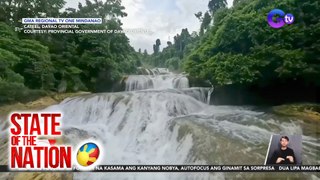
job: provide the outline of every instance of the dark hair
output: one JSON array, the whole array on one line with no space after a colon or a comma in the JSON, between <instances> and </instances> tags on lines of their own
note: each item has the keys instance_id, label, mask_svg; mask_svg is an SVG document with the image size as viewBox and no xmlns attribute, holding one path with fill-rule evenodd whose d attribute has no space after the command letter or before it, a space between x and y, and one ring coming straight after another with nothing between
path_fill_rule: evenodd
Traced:
<instances>
[{"instance_id":1,"label":"dark hair","mask_svg":"<svg viewBox=\"0 0 320 180\"><path fill-rule=\"evenodd\" d=\"M287 136L283 136L280 138L280 142L283 138L286 139L288 142L289 140L289 138Z\"/></svg>"}]
</instances>

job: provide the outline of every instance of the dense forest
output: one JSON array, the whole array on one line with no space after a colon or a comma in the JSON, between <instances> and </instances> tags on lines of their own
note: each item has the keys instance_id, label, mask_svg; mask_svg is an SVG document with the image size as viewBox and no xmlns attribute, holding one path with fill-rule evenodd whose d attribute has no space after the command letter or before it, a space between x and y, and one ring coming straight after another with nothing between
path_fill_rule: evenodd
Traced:
<instances>
[{"instance_id":1,"label":"dense forest","mask_svg":"<svg viewBox=\"0 0 320 180\"><path fill-rule=\"evenodd\" d=\"M15 32L13 27L21 27L21 19L27 17L66 17L70 18L83 17L93 18L102 17L104 22L100 25L83 25L79 28L86 29L106 29L104 28L120 30L122 25L120 18L126 16L125 9L121 4L121 0L95 1L91 1L87 0L85 4L79 4L77 9L69 8L63 9L65 4L64 0L55 0L51 1L43 0L26 1L14 0L0 0L0 102L21 101L26 101L44 95L48 92L80 91L80 90L96 92L102 89L106 90L110 90L113 83L119 81L123 74L133 72L139 65L138 54L129 44L129 39L123 33L105 34L28 34Z\"/></svg>"},{"instance_id":2,"label":"dense forest","mask_svg":"<svg viewBox=\"0 0 320 180\"><path fill-rule=\"evenodd\" d=\"M176 35L173 43L169 42L167 47L160 53L156 50L159 42L154 45L154 52L151 58L151 63L155 65L188 72L193 86L213 84L216 88L216 95L231 97L221 101L227 104L232 103L238 104L247 103L280 103L292 101L319 101L320 73L320 6L319 1L309 0L304 1L292 0L276 0L272 1L258 0L236 0L231 8L227 8L226 0L210 0L208 6L208 11L194 14L201 22L199 33L194 32L190 34L187 29L183 29L181 33ZM295 22L291 25L287 25L279 29L272 29L267 22L267 14L276 8L295 15ZM235 101L234 97L240 98Z\"/></svg>"}]
</instances>

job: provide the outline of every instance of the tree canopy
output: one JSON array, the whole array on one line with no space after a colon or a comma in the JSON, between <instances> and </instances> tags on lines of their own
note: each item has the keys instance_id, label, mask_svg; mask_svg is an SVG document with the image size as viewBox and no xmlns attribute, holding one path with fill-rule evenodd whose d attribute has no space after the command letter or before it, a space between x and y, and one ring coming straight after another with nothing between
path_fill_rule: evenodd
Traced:
<instances>
[{"instance_id":1,"label":"tree canopy","mask_svg":"<svg viewBox=\"0 0 320 180\"><path fill-rule=\"evenodd\" d=\"M283 89L282 93L286 94L290 91L303 89L295 94L320 90L320 47L320 23L319 19L320 11L320 6L317 1L309 0L304 1L282 0L269 1L261 0L234 0L232 8L227 8L226 0L209 0L208 11L195 13L195 17L200 21L199 33L194 32L190 34L186 28L174 37L174 42L165 47L162 52L152 56L151 61L153 65L188 72L192 85L199 86L206 85L210 86L213 85L220 88L233 86L237 89L247 88L251 92L264 93L271 90L277 91ZM269 26L267 22L267 14L276 7L295 16L295 22L290 25L286 25L279 29L275 29Z\"/></svg>"},{"instance_id":2,"label":"tree canopy","mask_svg":"<svg viewBox=\"0 0 320 180\"><path fill-rule=\"evenodd\" d=\"M120 79L122 75L135 71L139 63L138 55L130 45L129 40L125 34L121 33L91 34L26 34L13 31L15 26L21 25L21 19L25 17L69 17L76 18L84 17L103 18L103 23L99 25L81 25L79 29L103 29L122 30L122 24L119 17L126 17L125 9L121 4L121 0L95 1L86 0L85 4L79 3L78 9L67 8L63 10L65 3L63 0L44 1L44 0L23 1L13 0L4 0L0 2L0 69L2 70L0 74L0 96L3 96L3 101L15 99L13 98L5 98L7 91L20 86L26 89L34 90L41 89L45 91L56 91L60 92L69 91L89 90L94 92L99 91L112 91L112 85Z\"/></svg>"},{"instance_id":3,"label":"tree canopy","mask_svg":"<svg viewBox=\"0 0 320 180\"><path fill-rule=\"evenodd\" d=\"M194 76L204 79L208 79L213 83L219 85L224 85L230 83L248 84L252 83L265 84L271 83L274 81L284 81L290 79L300 79L308 83L314 83L319 85L320 81L312 77L320 77L319 40L319 33L320 23L316 17L320 12L320 5L314 1L293 1L289 0L268 2L270 1L257 0L251 1L241 1L227 12L218 10L214 16L214 24L211 28L206 38L186 59L185 70ZM287 25L280 29L274 29L269 26L266 21L266 16L274 7L278 7L288 13L293 13L297 21L292 25Z\"/></svg>"}]
</instances>

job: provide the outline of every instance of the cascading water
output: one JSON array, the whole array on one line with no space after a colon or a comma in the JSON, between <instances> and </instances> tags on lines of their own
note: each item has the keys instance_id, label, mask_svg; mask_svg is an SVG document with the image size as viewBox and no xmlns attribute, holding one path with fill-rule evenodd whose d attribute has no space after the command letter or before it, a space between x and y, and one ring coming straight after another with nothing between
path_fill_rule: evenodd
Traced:
<instances>
[{"instance_id":1,"label":"cascading water","mask_svg":"<svg viewBox=\"0 0 320 180\"><path fill-rule=\"evenodd\" d=\"M214 88L210 88L208 92L207 100L207 104L210 104L211 96L212 92L213 94Z\"/></svg>"},{"instance_id":2,"label":"cascading water","mask_svg":"<svg viewBox=\"0 0 320 180\"><path fill-rule=\"evenodd\" d=\"M125 80L126 86L126 91L132 91L148 89L176 89L189 88L189 82L186 76L181 74L174 74L169 72L168 69L162 68L158 69L147 70L147 72L152 72L152 75L131 75Z\"/></svg>"},{"instance_id":3,"label":"cascading water","mask_svg":"<svg viewBox=\"0 0 320 180\"><path fill-rule=\"evenodd\" d=\"M320 164L320 143L318 138L320 128L314 127L314 123L278 117L267 113L254 111L251 107L228 106L215 106L206 104L211 99L207 96L212 93L212 88L188 88L186 76L162 72L157 75L130 76L127 80L127 92L94 94L67 99L58 105L49 107L43 111L62 111L64 115L63 120L63 132L71 144L76 145L82 140L93 139L100 141L103 147L102 164L109 165L123 164L128 165L136 164L145 165L186 164L193 165L218 164L222 165L245 164L263 165L267 151L270 135L275 134L301 134L303 138L303 156L304 164ZM243 173L237 174L231 173L134 173L75 173L73 178L78 179L177 179L228 179L232 178L249 179L265 179L282 177L300 179L320 178L319 174L295 174Z\"/></svg>"}]
</instances>

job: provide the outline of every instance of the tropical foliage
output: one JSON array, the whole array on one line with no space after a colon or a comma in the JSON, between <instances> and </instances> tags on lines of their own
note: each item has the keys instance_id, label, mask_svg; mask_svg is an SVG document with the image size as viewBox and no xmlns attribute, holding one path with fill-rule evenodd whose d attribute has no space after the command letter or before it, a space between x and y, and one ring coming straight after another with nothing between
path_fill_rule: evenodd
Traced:
<instances>
[{"instance_id":1,"label":"tropical foliage","mask_svg":"<svg viewBox=\"0 0 320 180\"><path fill-rule=\"evenodd\" d=\"M91 26L87 25L80 26L80 29L107 29L122 30L120 18L127 15L125 12L120 0L96 1L86 0L85 4L79 4L77 9L68 8L63 10L65 2L62 0L47 1L43 0L34 0L31 4L29 1L11 0L1 0L0 6L0 102L16 100L20 97L33 90L54 91L62 92L65 91L72 91L87 90L95 92L112 90L112 84L119 80L123 74L135 71L136 67L140 65L139 59L137 54L129 44L129 39L122 33L90 34L27 34L15 32L14 27L21 26L21 19L27 17L98 17L103 19L103 24Z\"/></svg>"},{"instance_id":2,"label":"tropical foliage","mask_svg":"<svg viewBox=\"0 0 320 180\"><path fill-rule=\"evenodd\" d=\"M320 11L320 5L318 1L308 0L304 1L288 0L276 0L272 1L258 0L234 0L232 8L226 8L226 0L211 0L208 4L208 12L199 12L195 14L201 23L199 36L194 32L191 36L186 29L183 29L180 35L175 36L175 42L170 44L160 53L156 53L152 56L153 60L153 64L180 70L189 73L190 77L198 79L198 82L209 81L216 86L222 86L232 84L250 87L253 86L266 87L288 82L305 86L316 87L320 87L320 43L320 23L319 19ZM274 29L269 26L266 19L269 12L276 8L282 9L284 12L294 14L295 18L295 22L291 25L286 25L279 29Z\"/></svg>"}]
</instances>

